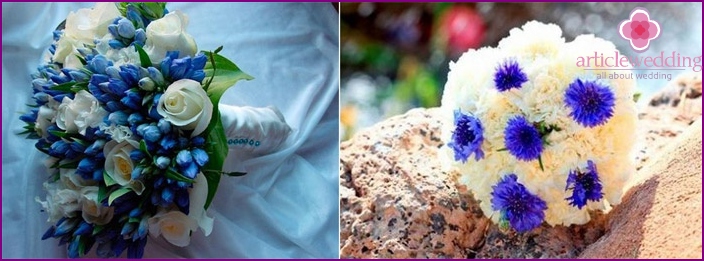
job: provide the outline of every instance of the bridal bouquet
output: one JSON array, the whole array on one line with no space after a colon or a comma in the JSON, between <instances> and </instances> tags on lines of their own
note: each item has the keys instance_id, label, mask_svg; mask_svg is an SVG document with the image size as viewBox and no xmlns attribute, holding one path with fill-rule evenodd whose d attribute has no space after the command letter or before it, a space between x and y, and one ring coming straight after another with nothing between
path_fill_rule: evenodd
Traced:
<instances>
[{"instance_id":1,"label":"bridal bouquet","mask_svg":"<svg viewBox=\"0 0 704 261\"><path fill-rule=\"evenodd\" d=\"M244 173L222 173L222 166L228 150L218 105L222 93L240 79L252 79L230 61L218 54L219 50L197 52L196 42L185 30L188 23L188 16L178 11L169 12L163 3L98 3L94 8L79 10L68 15L64 29L53 32L54 42L49 49L45 61L32 76L34 106L30 104L31 112L21 116L29 138L37 139L36 148L49 156L47 163L50 175L44 185L48 195L43 200L36 197L53 224L41 239L54 238L67 245L69 258L83 256L94 246L99 257L117 257L126 251L129 258L142 257L147 238L161 236L171 244L182 247L189 244L191 234L201 228L206 236L212 231L213 219L205 214L216 192L221 175L240 175Z\"/></svg>"},{"instance_id":2,"label":"bridal bouquet","mask_svg":"<svg viewBox=\"0 0 704 261\"><path fill-rule=\"evenodd\" d=\"M445 166L459 170L461 180L480 202L482 211L503 229L512 228L519 232L530 231L545 222L550 225L584 224L590 220L589 210L609 211L611 205L620 203L624 184L635 169L631 152L634 144L636 113L634 98L635 82L630 79L608 79L600 77L610 70L604 67L582 68L577 65L578 58L596 54L618 52L611 42L589 35L581 35L571 42L565 42L560 27L530 21L520 29L513 29L508 37L500 41L498 47L469 50L455 63L451 63L441 107L444 112L443 136L447 144L444 155Z\"/></svg>"}]
</instances>

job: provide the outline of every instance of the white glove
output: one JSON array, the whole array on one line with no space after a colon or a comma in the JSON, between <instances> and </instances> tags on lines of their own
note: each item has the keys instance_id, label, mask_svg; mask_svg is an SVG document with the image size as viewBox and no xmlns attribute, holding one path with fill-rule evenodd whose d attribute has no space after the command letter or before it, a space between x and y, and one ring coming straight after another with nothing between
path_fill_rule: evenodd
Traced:
<instances>
[{"instance_id":1,"label":"white glove","mask_svg":"<svg viewBox=\"0 0 704 261\"><path fill-rule=\"evenodd\" d=\"M282 146L288 138L292 132L291 128L286 122L283 115L277 108L272 106L261 108L257 108L246 106L243 107L219 104L219 108L229 150L228 155L223 166L223 171L228 172L246 172L240 164L246 160L269 154L274 152Z\"/></svg>"}]
</instances>

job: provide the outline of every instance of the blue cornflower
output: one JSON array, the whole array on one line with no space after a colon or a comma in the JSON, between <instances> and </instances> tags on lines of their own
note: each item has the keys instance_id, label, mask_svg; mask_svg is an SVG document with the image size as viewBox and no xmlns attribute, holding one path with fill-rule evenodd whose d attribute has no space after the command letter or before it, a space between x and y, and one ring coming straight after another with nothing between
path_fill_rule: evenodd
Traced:
<instances>
[{"instance_id":1,"label":"blue cornflower","mask_svg":"<svg viewBox=\"0 0 704 261\"><path fill-rule=\"evenodd\" d=\"M576 206L580 209L586 205L588 200L596 202L600 201L603 196L602 189L602 185L598 176L596 165L590 160L587 161L587 172L583 173L575 170L569 172L565 190L572 190L572 196L566 198L572 206Z\"/></svg>"},{"instance_id":2,"label":"blue cornflower","mask_svg":"<svg viewBox=\"0 0 704 261\"><path fill-rule=\"evenodd\" d=\"M503 177L496 185L492 186L492 197L491 202L493 211L501 211L501 220L507 220L514 229L519 232L524 232L529 231L539 226L543 221L545 216L544 212L547 208L546 202L528 191L525 186L517 182L517 176L514 174L510 174Z\"/></svg>"},{"instance_id":3,"label":"blue cornflower","mask_svg":"<svg viewBox=\"0 0 704 261\"><path fill-rule=\"evenodd\" d=\"M527 75L523 72L518 63L514 60L507 60L496 68L496 72L494 76L494 82L497 89L501 92L509 90L513 88L521 88L523 84L528 81Z\"/></svg>"},{"instance_id":4,"label":"blue cornflower","mask_svg":"<svg viewBox=\"0 0 704 261\"><path fill-rule=\"evenodd\" d=\"M522 116L516 116L516 117L509 119L507 126L504 132L506 149L514 156L520 160L525 161L531 161L539 158L543 150L543 143L539 131L529 122Z\"/></svg>"},{"instance_id":5,"label":"blue cornflower","mask_svg":"<svg viewBox=\"0 0 704 261\"><path fill-rule=\"evenodd\" d=\"M593 127L604 124L613 116L615 101L615 96L608 86L602 85L594 81L584 81L578 79L571 83L568 87L565 94L565 103L571 110L570 116L578 123L586 127Z\"/></svg>"},{"instance_id":6,"label":"blue cornflower","mask_svg":"<svg viewBox=\"0 0 704 261\"><path fill-rule=\"evenodd\" d=\"M459 110L454 111L454 119L455 129L452 135L452 141L447 144L454 150L455 158L456 162L461 160L464 164L473 153L477 161L483 158L484 154L481 148L483 140L483 128L481 123L478 118L463 113Z\"/></svg>"}]
</instances>

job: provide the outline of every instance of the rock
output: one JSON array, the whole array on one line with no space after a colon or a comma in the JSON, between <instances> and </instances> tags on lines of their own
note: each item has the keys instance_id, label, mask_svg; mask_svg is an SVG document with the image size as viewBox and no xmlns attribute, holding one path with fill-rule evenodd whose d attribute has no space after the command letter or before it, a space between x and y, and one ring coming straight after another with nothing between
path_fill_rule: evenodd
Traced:
<instances>
[{"instance_id":1,"label":"rock","mask_svg":"<svg viewBox=\"0 0 704 261\"><path fill-rule=\"evenodd\" d=\"M341 167L340 171L341 189L341 258L465 258L471 255L469 250L477 248L490 221L484 217L476 202L466 193L461 193L449 176L453 174L441 171L439 163L435 160L438 149L443 144L439 137L440 122L433 115L437 110L414 109L401 116L392 118L356 134L351 140L341 144Z\"/></svg>"},{"instance_id":2,"label":"rock","mask_svg":"<svg viewBox=\"0 0 704 261\"><path fill-rule=\"evenodd\" d=\"M444 173L437 158L438 150L443 144L440 138L440 124L437 117L438 109L414 109L403 115L391 118L357 134L350 140L341 144L341 203L341 258L467 258L482 257L505 258L546 257L576 257L589 244L595 241L605 232L603 215L595 214L591 223L582 226L558 227L545 226L529 233L519 234L505 234L486 218L469 192L455 182L457 173Z\"/></svg>"},{"instance_id":3,"label":"rock","mask_svg":"<svg viewBox=\"0 0 704 261\"><path fill-rule=\"evenodd\" d=\"M639 180L624 197L622 204L618 205L609 215L608 233L586 249L580 256L586 258L702 258L702 233L701 229L702 219L702 163L702 135L701 120L698 120L669 146L659 153L661 157L652 158L639 173Z\"/></svg>"},{"instance_id":4,"label":"rock","mask_svg":"<svg viewBox=\"0 0 704 261\"><path fill-rule=\"evenodd\" d=\"M637 146L638 150L637 159L637 169L641 169L646 161L653 155L659 155L658 151L660 151L687 128L702 115L702 75L700 71L699 73L685 73L680 75L667 86L653 96L646 107L641 109L638 135L642 140Z\"/></svg>"}]
</instances>

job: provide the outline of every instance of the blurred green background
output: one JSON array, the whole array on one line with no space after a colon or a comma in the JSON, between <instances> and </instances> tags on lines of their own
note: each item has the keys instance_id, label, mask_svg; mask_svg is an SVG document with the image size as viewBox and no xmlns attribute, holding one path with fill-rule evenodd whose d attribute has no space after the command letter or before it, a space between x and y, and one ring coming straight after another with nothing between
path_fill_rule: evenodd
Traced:
<instances>
[{"instance_id":1,"label":"blurred green background","mask_svg":"<svg viewBox=\"0 0 704 261\"><path fill-rule=\"evenodd\" d=\"M702 44L702 3L341 3L341 140L347 140L357 131L391 116L401 114L414 107L438 107L449 68L448 63L455 60L468 49L486 46L496 46L500 40L508 35L510 29L521 26L531 20L559 24L567 41L571 41L579 34L592 34L614 42L623 54L634 55L629 43L618 35L617 25L628 17L634 7L643 7L648 9L653 19L661 24L662 32L661 37L653 41L649 50L641 55L657 54L661 51L678 51L681 55L701 56ZM666 83L663 79L637 83L645 100Z\"/></svg>"}]
</instances>

